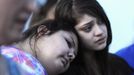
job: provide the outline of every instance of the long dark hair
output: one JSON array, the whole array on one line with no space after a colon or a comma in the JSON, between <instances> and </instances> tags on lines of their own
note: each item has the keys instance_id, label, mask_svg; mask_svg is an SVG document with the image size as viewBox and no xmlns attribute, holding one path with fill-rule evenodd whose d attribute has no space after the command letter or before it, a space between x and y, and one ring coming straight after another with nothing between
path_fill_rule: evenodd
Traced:
<instances>
[{"instance_id":1,"label":"long dark hair","mask_svg":"<svg viewBox=\"0 0 134 75\"><path fill-rule=\"evenodd\" d=\"M72 26L72 23L68 21L67 20L63 22L59 20L47 20L39 24L32 27L25 32L24 31L24 36L23 40L28 39L26 38L30 38L30 42L32 38L36 38L34 39L36 40L40 39L38 37L38 28L43 25L51 32L46 35L51 35L60 30L71 32L74 32L72 33L76 34L77 37L77 34L75 30Z\"/></svg>"},{"instance_id":2,"label":"long dark hair","mask_svg":"<svg viewBox=\"0 0 134 75\"><path fill-rule=\"evenodd\" d=\"M91 62L92 60L88 59L87 61L88 61L92 63L89 64L90 67L88 67L88 70L87 73L90 74L95 75L99 74L100 75L108 75L108 74L107 72L109 71L106 71L108 68L107 62L108 60L107 61L108 55L108 47L111 42L112 38L112 36L110 24L109 20L105 12L99 3L95 0L74 0L74 8L73 6L74 12L76 17L83 16L85 14L90 15L94 17L95 17L100 20L104 23L105 23L105 24L107 28L108 34L107 43L106 47L102 50L98 51L96 51L94 55L95 55L94 58L95 56L95 60L97 64L97 65L94 65L94 63ZM83 47L80 48L80 53L82 53L84 49L86 49L83 45L79 45ZM88 71L92 71L90 72L88 72ZM87 66L86 64L85 67ZM94 66L92 66L93 64Z\"/></svg>"},{"instance_id":3,"label":"long dark hair","mask_svg":"<svg viewBox=\"0 0 134 75\"><path fill-rule=\"evenodd\" d=\"M45 35L51 35L58 31L63 30L63 31L72 32L77 36L78 36L75 30L72 26L73 23L67 20L63 22L61 20L57 19L58 20L47 20L41 23L41 22L27 30L28 31L24 32L24 38L21 40L24 41L27 39L29 39L29 42L28 42L30 46L31 50L33 50L34 52L34 50L37 46L36 47L36 42L37 42L39 38L44 37L45 37ZM38 30L39 27L43 27L42 26L47 28L48 31L51 31L49 33L45 34L47 32L45 31L41 31L41 33L45 33L43 34L42 34L39 36L40 33ZM35 52L35 56L38 56L36 54ZM33 43L34 40L34 45Z\"/></svg>"},{"instance_id":4,"label":"long dark hair","mask_svg":"<svg viewBox=\"0 0 134 75\"><path fill-rule=\"evenodd\" d=\"M108 49L110 44L112 40L112 33L110 23L108 18L105 12L99 3L95 0L60 0L59 4L57 4L56 11L55 13L58 14L59 17L63 19L66 18L71 18L69 19L75 22L75 25L72 26L78 25L77 24L77 18L79 18L85 14L90 15L97 18L98 19L102 21L106 25L108 33L107 44L105 48L103 50L97 51L94 52L94 60L87 58L87 60L82 56L84 55L83 52L88 49L82 45L81 40L80 38L79 41L79 48L78 55L77 55L75 60L72 62L70 68L64 73L60 75L127 75L132 74L132 70L125 61L117 56L113 55L115 54L111 55L112 54L108 53ZM88 61L89 62L88 65L85 65L85 62ZM114 64L119 65L118 67L114 66ZM94 62L91 61L96 61L96 65ZM116 73L113 72L116 71ZM126 71L124 70L127 69ZM85 59L86 61L84 61ZM122 70L121 68L122 66ZM117 70L114 70L115 69Z\"/></svg>"},{"instance_id":5,"label":"long dark hair","mask_svg":"<svg viewBox=\"0 0 134 75\"><path fill-rule=\"evenodd\" d=\"M62 17L63 19L66 18L71 18L69 19L76 22L74 26L77 24L77 18L78 18L84 15L85 14L86 14L96 17L106 24L107 29L108 33L107 45L105 49L100 51L96 51L95 54L95 59L98 65L97 65L99 69L99 71L95 70L95 66L91 66L95 63L89 63L89 69L88 71L92 71L90 72L89 73L92 75L96 75L96 72L101 73L100 75L107 75L108 70L107 72L106 69L107 71L107 63L108 47L111 42L112 38L111 27L110 28L110 23L103 9L100 5L96 0L61 0L57 5L55 13L59 15L58 16ZM83 46L81 42L81 38L79 41L79 48L78 55L72 64L74 65L73 63L77 64L77 65L81 66L81 70L79 71L83 71L80 73L84 73L80 75L88 74L87 73L87 72L84 67L86 66L83 61L84 59L82 54L84 49L85 51L86 49L87 48ZM86 61L93 61L89 59L89 60ZM77 69L79 69L78 67Z\"/></svg>"}]
</instances>

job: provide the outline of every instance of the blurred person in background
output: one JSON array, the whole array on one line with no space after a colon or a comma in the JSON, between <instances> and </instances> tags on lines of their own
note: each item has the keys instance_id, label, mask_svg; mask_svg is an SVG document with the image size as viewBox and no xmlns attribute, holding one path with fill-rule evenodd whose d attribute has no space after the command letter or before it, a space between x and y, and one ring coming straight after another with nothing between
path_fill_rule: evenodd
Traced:
<instances>
[{"instance_id":1,"label":"blurred person in background","mask_svg":"<svg viewBox=\"0 0 134 75\"><path fill-rule=\"evenodd\" d=\"M38 0L0 0L0 45L7 44L9 44L18 40L23 37L22 34L21 34L26 21L27 21L29 17L32 12L34 13L35 12L39 12L40 4Z\"/></svg>"},{"instance_id":2,"label":"blurred person in background","mask_svg":"<svg viewBox=\"0 0 134 75\"><path fill-rule=\"evenodd\" d=\"M119 50L118 51L116 54L126 60L129 65L133 68L134 68L134 43L129 46L124 48L123 48Z\"/></svg>"},{"instance_id":3,"label":"blurred person in background","mask_svg":"<svg viewBox=\"0 0 134 75\"><path fill-rule=\"evenodd\" d=\"M22 34L21 34L25 23L32 12L34 13L38 12L41 6L41 4L39 0L0 0L0 45L8 45L19 40L23 37ZM17 64L11 61L11 60L6 57L5 57L0 54L0 75L21 75L21 73L19 71L18 65L15 65Z\"/></svg>"}]
</instances>

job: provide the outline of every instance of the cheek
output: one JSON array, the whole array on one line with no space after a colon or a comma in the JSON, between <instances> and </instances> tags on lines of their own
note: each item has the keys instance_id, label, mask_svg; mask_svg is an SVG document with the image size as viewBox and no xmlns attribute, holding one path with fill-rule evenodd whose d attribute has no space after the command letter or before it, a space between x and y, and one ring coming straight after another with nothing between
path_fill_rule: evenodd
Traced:
<instances>
[{"instance_id":1,"label":"cheek","mask_svg":"<svg viewBox=\"0 0 134 75\"><path fill-rule=\"evenodd\" d=\"M41 47L39 52L38 50L38 56L42 57L42 58L46 57L44 58L49 58L53 57L56 52L53 48L54 47L48 46L50 47L47 46L43 46L45 47L41 49Z\"/></svg>"},{"instance_id":2,"label":"cheek","mask_svg":"<svg viewBox=\"0 0 134 75\"><path fill-rule=\"evenodd\" d=\"M81 41L85 42L89 42L93 40L92 35L90 33L80 32L79 33L79 34Z\"/></svg>"},{"instance_id":3,"label":"cheek","mask_svg":"<svg viewBox=\"0 0 134 75\"><path fill-rule=\"evenodd\" d=\"M102 29L106 36L107 36L108 32L107 34L107 30L106 26L102 26Z\"/></svg>"},{"instance_id":4,"label":"cheek","mask_svg":"<svg viewBox=\"0 0 134 75\"><path fill-rule=\"evenodd\" d=\"M38 40L37 45L35 50L36 50L38 58L42 59L43 61L43 58L50 58L52 55L54 51L51 49L53 48L52 45L48 45L51 44L51 43L46 40L41 39L43 40Z\"/></svg>"},{"instance_id":5,"label":"cheek","mask_svg":"<svg viewBox=\"0 0 134 75\"><path fill-rule=\"evenodd\" d=\"M106 37L108 37L108 33L107 28L105 32L106 32L105 36L106 34Z\"/></svg>"},{"instance_id":6,"label":"cheek","mask_svg":"<svg viewBox=\"0 0 134 75\"><path fill-rule=\"evenodd\" d=\"M79 32L79 34L81 41L82 45L86 46L87 47L91 47L92 43L93 45L93 40L94 40L91 33Z\"/></svg>"},{"instance_id":7,"label":"cheek","mask_svg":"<svg viewBox=\"0 0 134 75\"><path fill-rule=\"evenodd\" d=\"M48 65L50 62L50 64L55 61L55 56L54 51L49 51L51 50L47 51L49 50L43 51L41 49L40 53L39 50L37 54L37 59L40 61L43 66Z\"/></svg>"},{"instance_id":8,"label":"cheek","mask_svg":"<svg viewBox=\"0 0 134 75\"><path fill-rule=\"evenodd\" d=\"M108 37L108 32L106 27L103 28L104 35L107 39ZM107 41L107 40L106 39L106 41Z\"/></svg>"}]
</instances>

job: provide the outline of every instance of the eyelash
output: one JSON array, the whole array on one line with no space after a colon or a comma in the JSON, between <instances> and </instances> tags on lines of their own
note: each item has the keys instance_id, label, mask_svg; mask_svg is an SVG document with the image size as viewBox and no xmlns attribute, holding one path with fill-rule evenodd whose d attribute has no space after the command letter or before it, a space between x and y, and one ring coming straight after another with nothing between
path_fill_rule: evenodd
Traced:
<instances>
[{"instance_id":1,"label":"eyelash","mask_svg":"<svg viewBox=\"0 0 134 75\"><path fill-rule=\"evenodd\" d=\"M92 28L92 26L88 26L90 25L87 26L82 29L86 32L90 32Z\"/></svg>"},{"instance_id":2,"label":"eyelash","mask_svg":"<svg viewBox=\"0 0 134 75\"><path fill-rule=\"evenodd\" d=\"M69 40L65 39L67 43L69 48L73 47L72 46L71 42Z\"/></svg>"},{"instance_id":3,"label":"eyelash","mask_svg":"<svg viewBox=\"0 0 134 75\"><path fill-rule=\"evenodd\" d=\"M87 23L85 27L84 26L82 30L85 32L90 32L91 31L94 24L94 22L92 21L88 23Z\"/></svg>"},{"instance_id":4,"label":"eyelash","mask_svg":"<svg viewBox=\"0 0 134 75\"><path fill-rule=\"evenodd\" d=\"M90 32L91 31L94 24L94 22L93 21L89 23L84 27L81 29L85 32ZM99 20L97 21L98 25L103 25L105 23L101 20Z\"/></svg>"}]
</instances>

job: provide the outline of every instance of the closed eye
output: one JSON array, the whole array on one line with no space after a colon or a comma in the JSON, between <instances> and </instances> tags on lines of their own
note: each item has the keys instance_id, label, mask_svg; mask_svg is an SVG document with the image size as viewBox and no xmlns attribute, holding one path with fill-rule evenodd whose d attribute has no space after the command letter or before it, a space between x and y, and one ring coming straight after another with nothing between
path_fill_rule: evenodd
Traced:
<instances>
[{"instance_id":1,"label":"closed eye","mask_svg":"<svg viewBox=\"0 0 134 75\"><path fill-rule=\"evenodd\" d=\"M66 38L65 39L69 48L72 48L72 45L70 41Z\"/></svg>"},{"instance_id":2,"label":"closed eye","mask_svg":"<svg viewBox=\"0 0 134 75\"><path fill-rule=\"evenodd\" d=\"M65 37L64 36L66 43L67 41L67 44L69 48L74 48L73 51L74 49L74 54L76 57L77 54L76 46L77 48L77 46L74 39L72 38L74 37L70 37L70 39L69 39Z\"/></svg>"}]
</instances>

